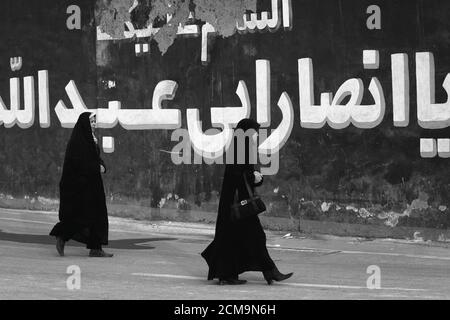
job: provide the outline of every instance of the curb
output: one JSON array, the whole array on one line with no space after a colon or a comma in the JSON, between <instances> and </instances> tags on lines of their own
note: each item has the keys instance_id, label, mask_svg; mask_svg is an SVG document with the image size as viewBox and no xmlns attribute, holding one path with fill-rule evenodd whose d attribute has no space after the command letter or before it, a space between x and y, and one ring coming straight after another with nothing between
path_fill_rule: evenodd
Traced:
<instances>
[{"instance_id":1,"label":"curb","mask_svg":"<svg viewBox=\"0 0 450 320\"><path fill-rule=\"evenodd\" d=\"M382 225L369 225L344 223L321 221L275 217L260 215L260 220L263 228L272 231L298 232L306 234L315 234L330 235L342 237L385 238L430 241L449 243L450 241L450 230L415 227L390 227ZM181 211L173 209L165 209L145 208L145 219L152 221L160 221L160 220L196 223L215 224L217 214L212 212L196 211ZM126 217L120 207L129 211L129 206L113 207L109 208L110 214L119 217Z\"/></svg>"},{"instance_id":2,"label":"curb","mask_svg":"<svg viewBox=\"0 0 450 320\"><path fill-rule=\"evenodd\" d=\"M318 234L345 237L380 238L386 238L407 240L428 241L450 244L450 229L437 229L418 227L390 227L382 225L369 225L309 220L279 217L271 217L263 214L259 216L263 227L267 230L285 232L297 232L310 235ZM217 212L194 211L196 210L184 211L174 209L145 207L137 205L119 204L114 204L108 203L108 212L111 217L124 218L147 222L158 221L166 221L188 223L201 223L209 225L215 225ZM46 207L39 210L31 210L28 208L23 209L17 206L7 206L4 210L38 211L47 214L52 214L56 211L45 211Z\"/></svg>"}]
</instances>

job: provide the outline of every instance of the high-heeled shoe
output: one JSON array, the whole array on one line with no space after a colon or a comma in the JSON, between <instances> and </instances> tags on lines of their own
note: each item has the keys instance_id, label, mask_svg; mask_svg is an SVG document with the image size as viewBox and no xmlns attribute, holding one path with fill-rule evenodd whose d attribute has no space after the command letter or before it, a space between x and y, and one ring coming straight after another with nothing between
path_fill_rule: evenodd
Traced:
<instances>
[{"instance_id":1,"label":"high-heeled shoe","mask_svg":"<svg viewBox=\"0 0 450 320\"><path fill-rule=\"evenodd\" d=\"M274 269L267 271L263 271L263 274L264 278L268 284L269 285L273 284L273 282L274 280L278 282L285 280L291 277L293 274L292 272L287 274L283 274L275 267Z\"/></svg>"}]
</instances>

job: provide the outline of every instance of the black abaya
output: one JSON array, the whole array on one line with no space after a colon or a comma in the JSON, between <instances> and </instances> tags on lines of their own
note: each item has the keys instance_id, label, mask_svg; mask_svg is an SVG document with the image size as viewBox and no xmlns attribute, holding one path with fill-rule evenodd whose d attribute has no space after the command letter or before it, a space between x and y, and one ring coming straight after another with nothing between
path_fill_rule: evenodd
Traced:
<instances>
[{"instance_id":1,"label":"black abaya","mask_svg":"<svg viewBox=\"0 0 450 320\"><path fill-rule=\"evenodd\" d=\"M60 199L59 218L60 222L56 224L50 233L53 236L60 237L65 241L72 239L82 243L86 244L88 249L100 249L102 245L108 245L108 219L104 188L99 166L104 164L100 157L100 150L93 138L89 118L90 113L83 113L80 116L74 128L66 150L63 168L62 177L59 184L60 190Z\"/></svg>"},{"instance_id":2,"label":"black abaya","mask_svg":"<svg viewBox=\"0 0 450 320\"><path fill-rule=\"evenodd\" d=\"M208 281L218 277L222 279L235 277L244 272L249 271L266 271L271 270L276 266L270 257L266 245L266 236L257 215L237 222L230 221L230 212L234 199L236 188L238 191L238 201L248 199L249 195L245 185L244 174L247 176L247 179L253 191L256 186L262 185L262 181L258 184L254 184L254 164L249 164L248 150L249 152L248 144L246 144L246 164L227 164L225 170L217 217L215 237L213 241L201 254L209 266ZM237 128L242 128L244 131L250 128L257 129L260 127L254 120L246 119L239 123Z\"/></svg>"}]
</instances>

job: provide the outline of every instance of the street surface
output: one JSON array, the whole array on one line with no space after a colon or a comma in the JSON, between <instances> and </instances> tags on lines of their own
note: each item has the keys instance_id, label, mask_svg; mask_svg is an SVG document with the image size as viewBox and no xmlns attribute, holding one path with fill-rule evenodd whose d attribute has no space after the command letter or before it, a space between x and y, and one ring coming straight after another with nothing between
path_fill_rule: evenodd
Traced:
<instances>
[{"instance_id":1,"label":"street surface","mask_svg":"<svg viewBox=\"0 0 450 320\"><path fill-rule=\"evenodd\" d=\"M268 286L259 272L243 273L240 278L248 280L248 284L240 286L218 286L215 281L206 281L207 265L199 254L213 238L215 226L198 224L173 222L144 222L110 217L110 245L104 250L115 254L113 258L89 258L87 249L82 245L72 241L66 244L65 257L58 256L55 247L55 239L47 235L57 220L57 213L0 209L0 300L11 299L194 299L244 300L311 299L450 299L450 248L442 245L385 239L371 240L325 236L296 236L292 238L283 238L284 233L267 232L269 251L281 272L294 272L294 276L287 281ZM369 266L379 267L381 289L367 289L367 280L372 274L367 272ZM69 266L81 270L79 289L69 290L67 281L73 274Z\"/></svg>"}]
</instances>

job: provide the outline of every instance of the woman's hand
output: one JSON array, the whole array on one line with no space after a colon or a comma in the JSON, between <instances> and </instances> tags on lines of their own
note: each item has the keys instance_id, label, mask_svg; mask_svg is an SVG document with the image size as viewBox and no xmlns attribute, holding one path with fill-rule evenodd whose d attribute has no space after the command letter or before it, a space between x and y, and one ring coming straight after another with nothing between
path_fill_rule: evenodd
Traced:
<instances>
[{"instance_id":1,"label":"woman's hand","mask_svg":"<svg viewBox=\"0 0 450 320\"><path fill-rule=\"evenodd\" d=\"M254 174L255 178L254 183L257 184L261 182L263 178L263 176L260 172L256 171L254 171Z\"/></svg>"},{"instance_id":2,"label":"woman's hand","mask_svg":"<svg viewBox=\"0 0 450 320\"><path fill-rule=\"evenodd\" d=\"M106 171L105 167L102 165L100 165L100 171L101 173L105 173Z\"/></svg>"}]
</instances>

